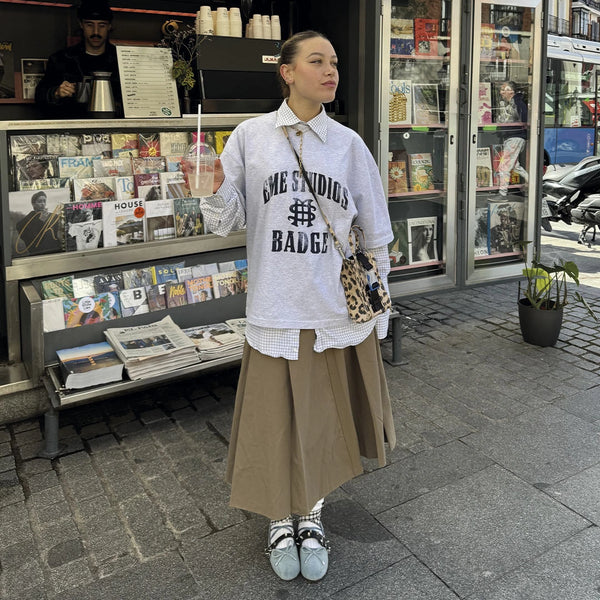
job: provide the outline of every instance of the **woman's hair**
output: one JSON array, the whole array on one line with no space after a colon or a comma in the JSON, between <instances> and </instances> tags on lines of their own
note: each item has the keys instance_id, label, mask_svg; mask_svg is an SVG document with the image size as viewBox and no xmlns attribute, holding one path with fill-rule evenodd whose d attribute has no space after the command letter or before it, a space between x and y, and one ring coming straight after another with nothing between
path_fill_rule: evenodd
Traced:
<instances>
[{"instance_id":1,"label":"woman's hair","mask_svg":"<svg viewBox=\"0 0 600 600\"><path fill-rule=\"evenodd\" d=\"M306 30L295 34L286 40L282 45L277 64L277 77L284 99L290 96L290 88L281 75L281 66L285 64L292 65L298 53L300 44L306 40L311 39L316 37L320 37L327 40L328 38L321 33L313 30Z\"/></svg>"}]
</instances>

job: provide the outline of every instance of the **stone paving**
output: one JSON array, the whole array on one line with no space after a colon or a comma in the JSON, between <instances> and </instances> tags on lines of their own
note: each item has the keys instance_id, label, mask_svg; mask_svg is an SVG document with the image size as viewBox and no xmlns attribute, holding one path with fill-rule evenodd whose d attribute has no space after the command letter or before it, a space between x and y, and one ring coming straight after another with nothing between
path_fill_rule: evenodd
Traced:
<instances>
[{"instance_id":1,"label":"stone paving","mask_svg":"<svg viewBox=\"0 0 600 600\"><path fill-rule=\"evenodd\" d=\"M560 340L554 349L525 345L519 333L514 282L402 301L400 306L403 331L402 366L386 366L399 443L384 468L365 460L365 473L329 496L324 511L325 526L332 543L330 572L321 583L278 581L263 554L267 519L228 507L228 488L224 475L237 372L236 368L141 393L62 411L60 436L65 452L53 461L37 458L44 430L40 418L0 426L0 598L11 600L156 600L317 598L399 600L583 600L600 598L600 364L599 326L574 304L567 313ZM585 288L587 299L600 311L600 288ZM392 342L385 341L382 350L389 357Z\"/></svg>"}]
</instances>

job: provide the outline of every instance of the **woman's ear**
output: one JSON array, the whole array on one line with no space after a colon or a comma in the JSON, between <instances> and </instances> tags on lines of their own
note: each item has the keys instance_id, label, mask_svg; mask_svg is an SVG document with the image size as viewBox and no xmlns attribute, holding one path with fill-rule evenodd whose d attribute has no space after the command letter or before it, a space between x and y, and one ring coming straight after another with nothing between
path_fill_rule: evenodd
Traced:
<instances>
[{"instance_id":1,"label":"woman's ear","mask_svg":"<svg viewBox=\"0 0 600 600\"><path fill-rule=\"evenodd\" d=\"M293 72L289 65L283 63L280 67L280 74L284 82L289 85L289 84L293 82Z\"/></svg>"}]
</instances>

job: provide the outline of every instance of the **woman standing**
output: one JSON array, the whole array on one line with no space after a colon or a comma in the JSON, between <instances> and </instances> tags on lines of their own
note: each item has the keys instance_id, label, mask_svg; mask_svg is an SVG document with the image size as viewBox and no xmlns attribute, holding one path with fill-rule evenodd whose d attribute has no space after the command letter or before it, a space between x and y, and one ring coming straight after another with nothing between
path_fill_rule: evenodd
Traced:
<instances>
[{"instance_id":1,"label":"woman standing","mask_svg":"<svg viewBox=\"0 0 600 600\"><path fill-rule=\"evenodd\" d=\"M338 83L337 58L330 42L320 33L309 31L296 34L282 46L278 68L285 100L277 111L243 122L234 130L216 167L214 196L203 199L201 206L207 228L220 235L247 226L248 282L246 341L232 426L227 477L232 486L230 505L267 516L271 520L267 547L272 567L279 577L288 581L300 573L309 580L320 580L327 572L329 547L320 517L324 496L363 471L360 456L378 459L381 466L385 464L384 440L395 446L395 434L378 340L387 334L388 314L361 325L350 321L340 278L341 260L299 166L300 159L338 239L346 241L353 220L363 229L367 246L373 250L384 282L390 269L387 246L393 237L380 176L372 156L358 135L328 117L322 104L333 101Z\"/></svg>"}]
</instances>

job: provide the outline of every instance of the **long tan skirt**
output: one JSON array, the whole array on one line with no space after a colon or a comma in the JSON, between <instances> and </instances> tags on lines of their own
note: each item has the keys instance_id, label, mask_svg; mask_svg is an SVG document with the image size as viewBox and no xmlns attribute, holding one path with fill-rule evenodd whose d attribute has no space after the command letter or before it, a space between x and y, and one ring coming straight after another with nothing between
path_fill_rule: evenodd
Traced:
<instances>
[{"instance_id":1,"label":"long tan skirt","mask_svg":"<svg viewBox=\"0 0 600 600\"><path fill-rule=\"evenodd\" d=\"M378 340L374 332L359 345L342 349L329 349L319 354L313 350L315 335L314 330L302 330L300 334L299 357L297 361L268 357L245 345L236 398L228 460L227 479L232 485L230 505L278 520L290 514L307 514L318 500L363 471L360 456L378 459L380 466L385 466L385 441L393 448L396 441L391 408Z\"/></svg>"}]
</instances>

